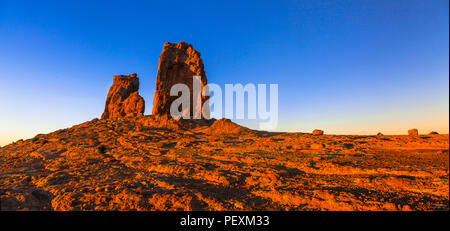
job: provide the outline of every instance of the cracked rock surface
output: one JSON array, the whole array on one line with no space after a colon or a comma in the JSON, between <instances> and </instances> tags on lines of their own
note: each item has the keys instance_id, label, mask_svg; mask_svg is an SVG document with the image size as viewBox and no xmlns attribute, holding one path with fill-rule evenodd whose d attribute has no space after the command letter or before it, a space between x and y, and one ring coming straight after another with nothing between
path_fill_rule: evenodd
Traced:
<instances>
[{"instance_id":1,"label":"cracked rock surface","mask_svg":"<svg viewBox=\"0 0 450 231\"><path fill-rule=\"evenodd\" d=\"M307 133L275 133L255 131L242 127L227 120L175 120L165 116L138 116L95 120L26 140L22 140L0 148L0 210L449 210L449 135L389 136L368 136L314 135Z\"/></svg>"}]
</instances>

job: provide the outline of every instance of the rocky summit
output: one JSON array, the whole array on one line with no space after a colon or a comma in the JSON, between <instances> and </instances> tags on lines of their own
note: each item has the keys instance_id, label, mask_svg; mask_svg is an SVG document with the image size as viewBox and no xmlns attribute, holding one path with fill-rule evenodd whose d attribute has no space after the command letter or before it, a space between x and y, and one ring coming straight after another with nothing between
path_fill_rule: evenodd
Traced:
<instances>
[{"instance_id":1,"label":"rocky summit","mask_svg":"<svg viewBox=\"0 0 450 231\"><path fill-rule=\"evenodd\" d=\"M109 90L106 101L105 108L104 112L101 117L103 119L107 119L121 117L125 117L143 115L145 108L145 103L144 99L140 96L138 92L139 88L139 80L136 74L131 74L127 76L125 75L117 75L113 77L113 83Z\"/></svg>"},{"instance_id":2,"label":"rocky summit","mask_svg":"<svg viewBox=\"0 0 450 231\"><path fill-rule=\"evenodd\" d=\"M175 119L170 116L170 87L177 83L191 84L192 75L202 76L202 87L207 83L200 54L189 45L182 42L176 44L166 43L160 58L153 109L153 115L144 115L144 101L138 93L139 81L136 74L114 76L112 85L108 93L104 112L101 118L46 134L40 134L31 139L18 141L0 148L0 210L178 210L313 210L449 210L449 134L419 135L417 131L410 131L408 135L330 135L316 129L311 133L291 133L258 131L243 127L227 119L195 120Z\"/></svg>"},{"instance_id":3,"label":"rocky summit","mask_svg":"<svg viewBox=\"0 0 450 231\"><path fill-rule=\"evenodd\" d=\"M176 120L164 115L146 115L135 117L122 117L110 119L96 119L68 128L14 143L0 148L0 194L1 210L219 210L449 210L449 168L448 135L416 136L368 136L314 135L310 133L275 133L250 130L227 120L212 120L207 123L201 120Z\"/></svg>"},{"instance_id":4,"label":"rocky summit","mask_svg":"<svg viewBox=\"0 0 450 231\"><path fill-rule=\"evenodd\" d=\"M170 107L172 103L179 96L170 96L170 91L173 85L178 84L184 84L188 86L191 94L190 101L190 111L183 113L188 113L191 118L198 116L198 118L209 116L209 108L204 109L205 116L201 115L196 115L195 112L200 113L202 112L202 104L206 101L207 97L199 95L194 95L193 77L200 78L200 90L202 91L207 83L207 79L204 69L204 65L199 52L194 49L191 45L184 42L174 43L165 42L162 53L159 58L158 72L155 87L155 92L153 102L152 114L170 114Z\"/></svg>"}]
</instances>

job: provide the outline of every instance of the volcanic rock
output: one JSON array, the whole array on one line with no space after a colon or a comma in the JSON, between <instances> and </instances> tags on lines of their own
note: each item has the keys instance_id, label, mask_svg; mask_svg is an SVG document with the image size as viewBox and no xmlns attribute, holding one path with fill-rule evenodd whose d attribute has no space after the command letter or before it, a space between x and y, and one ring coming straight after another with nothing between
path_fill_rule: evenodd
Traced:
<instances>
[{"instance_id":1,"label":"volcanic rock","mask_svg":"<svg viewBox=\"0 0 450 231\"><path fill-rule=\"evenodd\" d=\"M449 134L431 136L418 142L416 137L405 135L387 136L383 139L376 139L372 136L351 136L337 135L315 136L309 134L255 131L240 126L227 119L213 120L177 120L167 115L149 115L111 119L97 119L11 144L0 148L0 210L109 211L184 211L200 210L214 211L321 210L428 210L449 210L448 150ZM339 185L339 196L333 196L330 186ZM389 189L385 185L402 185L398 190ZM418 193L418 186L421 191L434 193ZM297 193L300 187L303 193Z\"/></svg>"},{"instance_id":2,"label":"volcanic rock","mask_svg":"<svg viewBox=\"0 0 450 231\"><path fill-rule=\"evenodd\" d=\"M413 136L418 136L419 134L418 133L418 129L415 128L413 129L408 130L408 135Z\"/></svg>"},{"instance_id":3,"label":"volcanic rock","mask_svg":"<svg viewBox=\"0 0 450 231\"><path fill-rule=\"evenodd\" d=\"M246 133L251 132L251 130L245 127L239 125L235 123L228 119L223 118L218 120L217 120L206 130L206 134L214 135L217 134L229 134L242 133Z\"/></svg>"},{"instance_id":4,"label":"volcanic rock","mask_svg":"<svg viewBox=\"0 0 450 231\"><path fill-rule=\"evenodd\" d=\"M156 82L152 113L153 115L160 114L170 114L170 107L173 101L179 97L177 96L170 96L170 91L173 85L181 83L187 85L190 91L190 111L183 111L181 116L189 115L189 118L209 118L209 107L204 109L204 113L202 116L202 105L208 98L199 94L193 96L193 77L201 78L200 80L201 92L207 83L207 79L205 74L203 62L198 51L193 49L193 46L184 42L174 43L165 42L162 53L159 58L158 72ZM195 101L197 105L193 105Z\"/></svg>"},{"instance_id":5,"label":"volcanic rock","mask_svg":"<svg viewBox=\"0 0 450 231\"><path fill-rule=\"evenodd\" d=\"M144 99L140 96L138 92L139 86L139 80L136 74L131 74L127 76L125 75L117 75L113 77L113 83L109 90L106 101L104 113L102 115L101 119L107 119L121 117L125 117L143 115L145 108L145 103Z\"/></svg>"},{"instance_id":6,"label":"volcanic rock","mask_svg":"<svg viewBox=\"0 0 450 231\"><path fill-rule=\"evenodd\" d=\"M322 149L326 147L324 144L320 143L314 143L312 144L311 144L310 148L314 150L317 149Z\"/></svg>"},{"instance_id":7,"label":"volcanic rock","mask_svg":"<svg viewBox=\"0 0 450 231\"><path fill-rule=\"evenodd\" d=\"M315 135L323 135L324 133L322 130L316 129L314 130L313 130L312 134Z\"/></svg>"}]
</instances>

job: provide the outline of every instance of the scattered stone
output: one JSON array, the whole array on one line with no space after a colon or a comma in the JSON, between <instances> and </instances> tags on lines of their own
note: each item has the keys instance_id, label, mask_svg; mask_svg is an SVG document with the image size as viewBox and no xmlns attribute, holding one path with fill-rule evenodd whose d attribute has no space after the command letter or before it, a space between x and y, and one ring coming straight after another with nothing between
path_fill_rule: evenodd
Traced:
<instances>
[{"instance_id":1,"label":"scattered stone","mask_svg":"<svg viewBox=\"0 0 450 231\"><path fill-rule=\"evenodd\" d=\"M174 43L165 42L162 53L159 58L158 72L156 82L152 113L153 115L160 114L170 114L170 107L173 101L179 97L177 96L170 96L170 91L173 85L181 83L186 85L189 87L191 99L190 102L190 112L185 111L181 113L183 117L187 112L191 119L195 115L198 118L209 117L209 108L204 109L207 116L201 115L203 103L207 100L207 97L198 95L198 96L193 97L193 76L200 76L201 78L200 91L207 83L207 79L205 74L203 62L198 51L193 49L193 46L184 42ZM194 110L194 102L193 98L195 98L196 104L196 110ZM197 115L193 113L198 112Z\"/></svg>"},{"instance_id":2,"label":"scattered stone","mask_svg":"<svg viewBox=\"0 0 450 231\"><path fill-rule=\"evenodd\" d=\"M316 130L313 130L312 134L315 135L323 135L324 133L324 131L318 129L314 129Z\"/></svg>"},{"instance_id":3,"label":"scattered stone","mask_svg":"<svg viewBox=\"0 0 450 231\"><path fill-rule=\"evenodd\" d=\"M346 149L350 149L354 148L354 145L351 143L346 143L342 144L342 147Z\"/></svg>"},{"instance_id":4,"label":"scattered stone","mask_svg":"<svg viewBox=\"0 0 450 231\"><path fill-rule=\"evenodd\" d=\"M143 115L145 108L145 103L144 99L140 96L138 92L139 88L139 80L136 74L127 75L117 75L113 77L113 83L109 90L106 101L104 113L102 115L101 119L109 119L113 118L122 117L136 116Z\"/></svg>"},{"instance_id":5,"label":"scattered stone","mask_svg":"<svg viewBox=\"0 0 450 231\"><path fill-rule=\"evenodd\" d=\"M415 128L413 129L408 130L408 135L413 136L418 136L419 134L418 133L418 129Z\"/></svg>"},{"instance_id":6,"label":"scattered stone","mask_svg":"<svg viewBox=\"0 0 450 231\"><path fill-rule=\"evenodd\" d=\"M310 145L311 149L321 149L325 148L325 144L322 144L314 143Z\"/></svg>"}]
</instances>

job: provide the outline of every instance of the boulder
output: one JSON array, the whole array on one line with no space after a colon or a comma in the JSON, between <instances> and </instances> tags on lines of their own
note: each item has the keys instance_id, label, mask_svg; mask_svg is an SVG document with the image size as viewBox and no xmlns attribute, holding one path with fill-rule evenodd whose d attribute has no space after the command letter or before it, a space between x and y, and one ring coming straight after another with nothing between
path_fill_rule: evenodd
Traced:
<instances>
[{"instance_id":1,"label":"boulder","mask_svg":"<svg viewBox=\"0 0 450 231\"><path fill-rule=\"evenodd\" d=\"M313 130L312 134L315 135L323 135L324 133L324 131L318 129L314 129L316 130Z\"/></svg>"},{"instance_id":2,"label":"boulder","mask_svg":"<svg viewBox=\"0 0 450 231\"><path fill-rule=\"evenodd\" d=\"M418 133L418 129L415 128L413 129L408 130L408 135L413 136L418 136L419 134Z\"/></svg>"},{"instance_id":3,"label":"boulder","mask_svg":"<svg viewBox=\"0 0 450 231\"><path fill-rule=\"evenodd\" d=\"M430 135L435 135L440 134L438 132L434 131L433 131L428 134Z\"/></svg>"},{"instance_id":4,"label":"boulder","mask_svg":"<svg viewBox=\"0 0 450 231\"><path fill-rule=\"evenodd\" d=\"M144 99L140 96L138 92L139 88L139 80L136 73L129 75L117 75L113 77L113 83L109 90L106 101L104 113L102 115L101 119L108 119L112 118L123 117L136 116L143 115L145 108L145 103Z\"/></svg>"},{"instance_id":5,"label":"boulder","mask_svg":"<svg viewBox=\"0 0 450 231\"><path fill-rule=\"evenodd\" d=\"M159 58L158 72L156 80L152 113L153 115L170 114L170 109L172 102L180 96L170 96L170 91L173 85L181 83L187 85L190 91L190 110L182 112L181 116L189 115L189 118L209 118L209 107L204 109L205 114L202 115L202 105L208 98L199 94L195 96L193 94L193 77L200 78L200 93L208 82L205 74L203 62L198 51L193 49L193 46L184 42L174 43L165 42L162 53Z\"/></svg>"},{"instance_id":6,"label":"boulder","mask_svg":"<svg viewBox=\"0 0 450 231\"><path fill-rule=\"evenodd\" d=\"M326 147L325 144L319 143L315 143L311 144L310 148L313 149L322 149Z\"/></svg>"}]
</instances>

